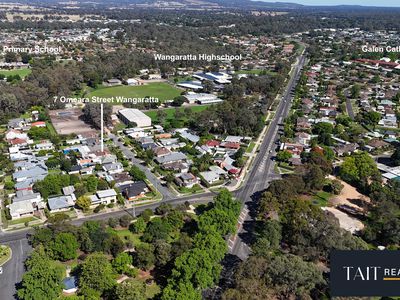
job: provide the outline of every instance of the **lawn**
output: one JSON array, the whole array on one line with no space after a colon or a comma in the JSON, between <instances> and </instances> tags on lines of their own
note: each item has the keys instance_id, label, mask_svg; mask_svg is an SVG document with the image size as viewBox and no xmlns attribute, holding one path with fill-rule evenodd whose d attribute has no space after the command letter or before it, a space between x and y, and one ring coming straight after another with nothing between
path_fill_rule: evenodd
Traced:
<instances>
[{"instance_id":1,"label":"lawn","mask_svg":"<svg viewBox=\"0 0 400 300\"><path fill-rule=\"evenodd\" d=\"M2 74L6 76L14 75L18 75L22 78L26 77L28 75L32 72L31 69L25 68L24 69L10 70L0 70L0 74Z\"/></svg>"},{"instance_id":2,"label":"lawn","mask_svg":"<svg viewBox=\"0 0 400 300\"><path fill-rule=\"evenodd\" d=\"M38 220L36 217L23 217L25 218L21 218L13 220L8 221L8 225L12 225L23 224L27 222L30 222Z\"/></svg>"},{"instance_id":3,"label":"lawn","mask_svg":"<svg viewBox=\"0 0 400 300\"><path fill-rule=\"evenodd\" d=\"M320 191L316 193L312 200L313 204L317 205L321 207L326 207L328 204L329 200L332 196L333 195L329 193L324 191Z\"/></svg>"},{"instance_id":4,"label":"lawn","mask_svg":"<svg viewBox=\"0 0 400 300\"><path fill-rule=\"evenodd\" d=\"M246 151L247 153L251 153L253 150L255 146L255 142L251 142L248 147Z\"/></svg>"},{"instance_id":5,"label":"lawn","mask_svg":"<svg viewBox=\"0 0 400 300\"><path fill-rule=\"evenodd\" d=\"M140 98L151 97L158 98L162 102L167 100L171 100L181 94L182 90L176 88L166 83L160 82L155 83L150 83L145 85L135 86L126 86L126 85L111 87L101 87L91 92L88 96L90 98L94 96L99 97L106 98L117 97Z\"/></svg>"},{"instance_id":6,"label":"lawn","mask_svg":"<svg viewBox=\"0 0 400 300\"><path fill-rule=\"evenodd\" d=\"M199 105L197 106L188 106L192 111L194 113L200 112L206 110L209 105ZM164 111L166 114L166 120L169 120L174 119L174 113L176 108L166 108L168 109L164 109ZM152 122L158 122L157 114L157 110L150 110L152 111L143 112L152 119Z\"/></svg>"},{"instance_id":7,"label":"lawn","mask_svg":"<svg viewBox=\"0 0 400 300\"><path fill-rule=\"evenodd\" d=\"M0 266L2 266L5 262L9 260L12 254L10 247L4 245L0 245Z\"/></svg>"},{"instance_id":8,"label":"lawn","mask_svg":"<svg viewBox=\"0 0 400 300\"><path fill-rule=\"evenodd\" d=\"M57 133L54 127L51 122L46 122L46 126L52 136L57 136Z\"/></svg>"},{"instance_id":9,"label":"lawn","mask_svg":"<svg viewBox=\"0 0 400 300\"><path fill-rule=\"evenodd\" d=\"M124 230L112 230L112 232L116 233L124 242L129 240L130 241L131 241L134 246L136 246L142 243L140 239L140 235L138 234L134 234L127 229L122 229Z\"/></svg>"}]
</instances>

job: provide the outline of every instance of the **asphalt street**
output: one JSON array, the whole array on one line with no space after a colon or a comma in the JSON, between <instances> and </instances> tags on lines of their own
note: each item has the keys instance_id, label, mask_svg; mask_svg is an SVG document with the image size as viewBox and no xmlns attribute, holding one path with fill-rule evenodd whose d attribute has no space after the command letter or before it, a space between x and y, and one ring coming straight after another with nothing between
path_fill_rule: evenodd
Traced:
<instances>
[{"instance_id":1,"label":"asphalt street","mask_svg":"<svg viewBox=\"0 0 400 300\"><path fill-rule=\"evenodd\" d=\"M251 209L251 204L254 202L252 198L256 193L265 189L271 180L275 179L276 175L273 171L273 163L272 158L275 154L275 144L280 124L288 114L290 109L291 92L295 86L301 70L305 62L305 58L301 56L296 66L283 95L282 100L277 108L275 116L270 125L260 147L259 152L254 161L253 166L241 188L234 192L234 196L239 199L244 203L242 214L243 222L252 222L252 216L248 213ZM12 300L15 292L15 284L21 281L22 276L24 272L24 262L31 250L27 240L27 235L33 230L29 229L10 232L0 232L0 243L10 245L13 251L12 259L5 265L3 273L0 277L0 300ZM135 157L131 150L123 145L115 135L110 134L109 136L118 147L120 147L126 157L143 170L150 181L160 192L163 196L162 203L169 203L173 205L183 204L187 201L191 203L205 203L210 202L215 194L211 192L199 195L192 195L179 198L171 192L168 188L161 185L153 173L144 166ZM246 231L245 227L241 227L237 236L230 247L230 253L242 259L247 258L250 252L247 242L243 240L246 235ZM88 220L103 220L112 217L119 217L125 214L134 214L132 207L131 209L99 214L71 221L72 224L79 225ZM161 204L157 202L140 206L135 208L135 213L139 214L144 210L148 208L153 210Z\"/></svg>"},{"instance_id":2,"label":"asphalt street","mask_svg":"<svg viewBox=\"0 0 400 300\"><path fill-rule=\"evenodd\" d=\"M242 189L235 192L235 196L243 202L244 204L240 218L239 217L240 227L238 233L227 243L231 254L236 256L243 260L247 258L250 253L250 249L248 245L251 235L245 225L253 223L254 215L251 214L254 203L254 198L258 192L265 190L268 186L270 182L276 178L273 168L273 158L276 154L275 149L276 147L275 142L278 138L278 134L279 126L289 114L292 97L291 93L294 89L301 74L301 71L305 63L305 57L301 56L295 66L291 77L286 87L281 100L277 108L275 116L271 122L267 132L261 145L253 167L247 177L247 181Z\"/></svg>"},{"instance_id":3,"label":"asphalt street","mask_svg":"<svg viewBox=\"0 0 400 300\"><path fill-rule=\"evenodd\" d=\"M355 115L353 109L351 101L351 99L347 98L346 101L346 106L347 112L351 119L353 120L355 119Z\"/></svg>"},{"instance_id":4,"label":"asphalt street","mask_svg":"<svg viewBox=\"0 0 400 300\"><path fill-rule=\"evenodd\" d=\"M15 298L14 296L16 292L16 284L20 282L22 278L24 271L24 262L28 256L32 249L28 242L29 241L25 238L3 243L11 247L13 255L11 260L6 263L3 267L3 274L0 275L0 300L11 300Z\"/></svg>"},{"instance_id":5,"label":"asphalt street","mask_svg":"<svg viewBox=\"0 0 400 300\"><path fill-rule=\"evenodd\" d=\"M176 195L171 192L168 188L162 185L161 185L159 180L146 166L142 165L142 162L138 159L137 159L132 151L121 142L118 140L119 138L113 134L110 133L108 136L109 136L116 146L118 146L126 157L128 159L135 165L139 167L141 170L145 172L147 178L163 196L163 200L167 200L171 199L176 198Z\"/></svg>"}]
</instances>

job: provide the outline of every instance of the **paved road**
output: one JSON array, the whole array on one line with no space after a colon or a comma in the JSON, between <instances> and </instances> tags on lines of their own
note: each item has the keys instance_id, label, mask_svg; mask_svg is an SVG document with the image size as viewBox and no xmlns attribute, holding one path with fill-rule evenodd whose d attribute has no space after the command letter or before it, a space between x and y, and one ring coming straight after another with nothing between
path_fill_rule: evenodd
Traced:
<instances>
[{"instance_id":1,"label":"paved road","mask_svg":"<svg viewBox=\"0 0 400 300\"><path fill-rule=\"evenodd\" d=\"M353 109L351 101L351 99L347 98L346 99L346 106L347 112L350 118L353 120L355 119L355 115Z\"/></svg>"},{"instance_id":2,"label":"paved road","mask_svg":"<svg viewBox=\"0 0 400 300\"><path fill-rule=\"evenodd\" d=\"M168 188L160 184L160 182L158 178L146 167L142 165L140 160L136 158L133 152L121 142L117 140L120 138L111 133L107 136L113 140L114 144L120 148L127 159L128 159L134 164L140 168L141 170L145 172L147 178L162 195L164 200L167 200L176 198L176 195L171 192Z\"/></svg>"},{"instance_id":3,"label":"paved road","mask_svg":"<svg viewBox=\"0 0 400 300\"><path fill-rule=\"evenodd\" d=\"M246 259L250 253L250 249L248 245L249 241L249 228L246 228L246 224L251 224L254 217L251 213L254 203L253 197L259 192L265 190L271 181L276 179L276 175L273 170L273 158L275 154L277 136L280 125L289 114L292 97L290 94L295 87L300 76L301 70L305 63L305 57L301 55L283 94L282 100L278 105L274 119L271 122L260 148L259 153L255 159L254 166L247 177L247 181L242 189L238 190L235 194L237 198L242 200L245 204L238 220L242 225L237 235L231 238L228 244L229 249L231 254L238 256L242 260Z\"/></svg>"},{"instance_id":4,"label":"paved road","mask_svg":"<svg viewBox=\"0 0 400 300\"><path fill-rule=\"evenodd\" d=\"M248 213L249 206L253 202L251 197L257 192L265 189L270 181L276 178L276 174L273 173L273 163L271 159L275 153L275 147L274 143L276 139L278 130L278 126L288 114L290 107L290 92L293 88L300 72L301 68L304 64L304 57L301 57L300 62L295 68L295 71L287 86L283 98L276 111L275 117L272 121L260 147L259 153L256 157L252 168L243 187L234 192L234 196L241 200L245 204L243 216L243 221L252 221ZM0 275L0 300L5 300L12 299L15 292L15 284L20 281L24 272L23 262L31 250L26 238L31 229L27 229L19 231L0 233L0 243L7 244L11 246L13 250L13 258L5 265L3 275ZM117 146L121 148L126 157L136 164L145 172L147 177L163 196L162 203L168 203L175 205L183 203L187 201L193 203L206 203L212 200L214 193L207 193L199 195L192 195L178 198L167 188L159 184L158 179L145 167L134 156L130 149L124 146L115 135L109 135ZM241 228L238 237L230 248L230 252L240 258L245 259L248 255L250 250L246 243L241 239L245 233L245 229ZM88 220L103 220L112 217L119 217L125 214L133 214L133 209L125 210L95 215L85 218L74 220L70 222L75 225L79 225ZM140 206L135 209L138 214L147 208L154 209L160 205L160 202Z\"/></svg>"},{"instance_id":5,"label":"paved road","mask_svg":"<svg viewBox=\"0 0 400 300\"><path fill-rule=\"evenodd\" d=\"M0 244L5 244L10 246L13 252L12 259L3 266L3 273L0 277L0 300L13 300L16 289L14 285L20 282L25 271L24 266L24 262L29 254L32 250L31 246L28 244L27 235L32 232L32 229L26 229L10 232L0 233ZM197 195L171 199L161 201L164 203L169 203L173 205L183 204L187 201L194 204L205 203L212 201L213 193L206 193L208 194ZM125 210L95 215L80 219L71 220L72 225L79 225L88 220L105 220L112 217L118 218L126 214L133 215L133 209L129 209ZM135 208L135 212L139 214L143 211L148 208L153 210L159 206L161 202L158 202L140 206Z\"/></svg>"},{"instance_id":6,"label":"paved road","mask_svg":"<svg viewBox=\"0 0 400 300\"><path fill-rule=\"evenodd\" d=\"M0 300L10 300L14 299L14 295L16 292L16 287L15 285L21 281L24 271L24 262L32 249L28 242L26 238L16 240L4 243L11 247L13 254L12 259L6 263L3 267L3 273L0 277Z\"/></svg>"}]
</instances>

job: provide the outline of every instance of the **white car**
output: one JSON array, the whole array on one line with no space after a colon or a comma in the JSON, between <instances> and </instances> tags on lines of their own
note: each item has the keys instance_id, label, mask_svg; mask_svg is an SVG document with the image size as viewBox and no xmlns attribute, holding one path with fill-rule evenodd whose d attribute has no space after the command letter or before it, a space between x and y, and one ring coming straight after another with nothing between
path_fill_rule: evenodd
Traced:
<instances>
[{"instance_id":1,"label":"white car","mask_svg":"<svg viewBox=\"0 0 400 300\"><path fill-rule=\"evenodd\" d=\"M3 267L0 267L0 275L3 274Z\"/></svg>"}]
</instances>

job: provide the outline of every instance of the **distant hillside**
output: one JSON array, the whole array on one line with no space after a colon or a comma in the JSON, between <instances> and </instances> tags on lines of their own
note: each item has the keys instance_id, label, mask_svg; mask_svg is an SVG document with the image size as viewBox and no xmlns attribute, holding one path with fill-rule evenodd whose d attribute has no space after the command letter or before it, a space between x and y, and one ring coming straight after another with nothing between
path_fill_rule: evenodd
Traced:
<instances>
[{"instance_id":1,"label":"distant hillside","mask_svg":"<svg viewBox=\"0 0 400 300\"><path fill-rule=\"evenodd\" d=\"M175 7L179 8L192 7L212 7L250 9L269 9L273 10L284 9L297 9L303 7L302 5L291 3L264 2L260 1L242 0L88 0L81 0L69 1L61 0L57 1L51 0L0 0L0 3L4 2L11 3L21 3L42 6L59 6L63 7L71 5L71 6L88 7L122 7L133 6L160 7L158 8L167 7Z\"/></svg>"}]
</instances>

